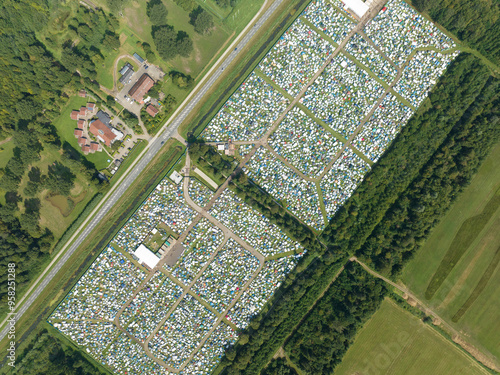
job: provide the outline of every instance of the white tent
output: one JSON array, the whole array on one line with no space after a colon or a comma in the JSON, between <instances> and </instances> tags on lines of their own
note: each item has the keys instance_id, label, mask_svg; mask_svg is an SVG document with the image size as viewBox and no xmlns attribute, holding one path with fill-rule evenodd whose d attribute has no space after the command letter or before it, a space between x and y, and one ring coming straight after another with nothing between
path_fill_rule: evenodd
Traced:
<instances>
[{"instance_id":1,"label":"white tent","mask_svg":"<svg viewBox=\"0 0 500 375\"><path fill-rule=\"evenodd\" d=\"M136 250L134 253L135 256L139 258L139 262L142 263L146 264L149 268L153 269L157 264L159 262L159 258L145 246L142 243Z\"/></svg>"},{"instance_id":2,"label":"white tent","mask_svg":"<svg viewBox=\"0 0 500 375\"><path fill-rule=\"evenodd\" d=\"M342 0L343 4L360 18L364 17L363 16L369 8L370 7L363 2L364 1L358 0Z\"/></svg>"}]
</instances>

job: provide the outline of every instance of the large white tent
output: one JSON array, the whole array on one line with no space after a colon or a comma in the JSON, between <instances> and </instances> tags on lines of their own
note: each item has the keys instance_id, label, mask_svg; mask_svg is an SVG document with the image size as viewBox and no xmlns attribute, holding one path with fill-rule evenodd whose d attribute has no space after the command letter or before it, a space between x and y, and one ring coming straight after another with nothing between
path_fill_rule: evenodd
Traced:
<instances>
[{"instance_id":1,"label":"large white tent","mask_svg":"<svg viewBox=\"0 0 500 375\"><path fill-rule=\"evenodd\" d=\"M349 9L353 12L360 18L364 17L363 16L369 8L369 6L362 1L360 0L342 0L342 3Z\"/></svg>"},{"instance_id":2,"label":"large white tent","mask_svg":"<svg viewBox=\"0 0 500 375\"><path fill-rule=\"evenodd\" d=\"M134 255L139 258L139 263L143 263L152 269L156 266L159 261L159 258L144 245L142 244L135 250Z\"/></svg>"}]
</instances>

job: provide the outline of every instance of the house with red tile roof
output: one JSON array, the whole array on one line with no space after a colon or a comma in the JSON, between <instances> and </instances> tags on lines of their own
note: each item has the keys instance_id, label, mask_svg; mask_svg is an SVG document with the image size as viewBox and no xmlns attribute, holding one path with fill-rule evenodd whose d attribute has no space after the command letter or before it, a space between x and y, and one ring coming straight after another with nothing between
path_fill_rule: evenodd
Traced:
<instances>
[{"instance_id":1,"label":"house with red tile roof","mask_svg":"<svg viewBox=\"0 0 500 375\"><path fill-rule=\"evenodd\" d=\"M129 91L128 93L131 98L137 102L142 103L144 95L153 87L154 81L148 74L144 73L137 81Z\"/></svg>"},{"instance_id":2,"label":"house with red tile roof","mask_svg":"<svg viewBox=\"0 0 500 375\"><path fill-rule=\"evenodd\" d=\"M146 109L146 111L150 116L155 117L158 112L159 112L158 108L157 108L151 104L149 104Z\"/></svg>"},{"instance_id":3,"label":"house with red tile roof","mask_svg":"<svg viewBox=\"0 0 500 375\"><path fill-rule=\"evenodd\" d=\"M86 144L87 140L87 138L85 137L80 137L79 139L78 137L78 142L81 146L82 145Z\"/></svg>"},{"instance_id":4,"label":"house with red tile roof","mask_svg":"<svg viewBox=\"0 0 500 375\"><path fill-rule=\"evenodd\" d=\"M99 143L95 142L91 142L90 145L90 152L102 151L102 148Z\"/></svg>"},{"instance_id":5,"label":"house with red tile roof","mask_svg":"<svg viewBox=\"0 0 500 375\"><path fill-rule=\"evenodd\" d=\"M83 129L79 128L76 128L74 131L74 136L77 138L81 137L83 134Z\"/></svg>"},{"instance_id":6,"label":"house with red tile roof","mask_svg":"<svg viewBox=\"0 0 500 375\"><path fill-rule=\"evenodd\" d=\"M102 142L106 144L109 148L114 141L123 137L123 133L115 129L114 128L103 123L101 120L98 119L91 122L89 128L89 132L98 138Z\"/></svg>"},{"instance_id":7,"label":"house with red tile roof","mask_svg":"<svg viewBox=\"0 0 500 375\"><path fill-rule=\"evenodd\" d=\"M71 119L73 120L77 120L79 115L80 115L80 111L74 110L73 110L70 115Z\"/></svg>"}]
</instances>

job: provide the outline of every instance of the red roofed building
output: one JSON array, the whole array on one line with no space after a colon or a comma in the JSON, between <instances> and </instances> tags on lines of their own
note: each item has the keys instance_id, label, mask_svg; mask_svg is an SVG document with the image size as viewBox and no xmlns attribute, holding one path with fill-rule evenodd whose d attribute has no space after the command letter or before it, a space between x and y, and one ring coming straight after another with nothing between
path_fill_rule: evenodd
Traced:
<instances>
[{"instance_id":1,"label":"red roofed building","mask_svg":"<svg viewBox=\"0 0 500 375\"><path fill-rule=\"evenodd\" d=\"M78 128L74 130L74 136L77 138L81 137L83 134L83 129L79 128Z\"/></svg>"},{"instance_id":2,"label":"red roofed building","mask_svg":"<svg viewBox=\"0 0 500 375\"><path fill-rule=\"evenodd\" d=\"M77 124L78 128L82 128L82 130L85 124L85 120L81 119L79 120L78 120Z\"/></svg>"},{"instance_id":3,"label":"red roofed building","mask_svg":"<svg viewBox=\"0 0 500 375\"><path fill-rule=\"evenodd\" d=\"M86 144L82 146L82 151L85 153L83 154L88 154L90 150L90 146L87 144Z\"/></svg>"},{"instance_id":4,"label":"red roofed building","mask_svg":"<svg viewBox=\"0 0 500 375\"><path fill-rule=\"evenodd\" d=\"M105 143L109 147L113 141L117 138L117 134L114 133L110 127L106 126L101 120L98 119L91 122L89 129L90 133L97 137L100 141Z\"/></svg>"},{"instance_id":5,"label":"red roofed building","mask_svg":"<svg viewBox=\"0 0 500 375\"><path fill-rule=\"evenodd\" d=\"M98 151L102 151L102 147L98 144L100 143L95 142L91 142L90 145L90 151L93 152Z\"/></svg>"},{"instance_id":6,"label":"red roofed building","mask_svg":"<svg viewBox=\"0 0 500 375\"><path fill-rule=\"evenodd\" d=\"M95 103L87 103L87 109L92 112L96 109L96 107Z\"/></svg>"},{"instance_id":7,"label":"red roofed building","mask_svg":"<svg viewBox=\"0 0 500 375\"><path fill-rule=\"evenodd\" d=\"M82 106L80 109L79 114L81 116L85 116L87 112L87 107Z\"/></svg>"},{"instance_id":8,"label":"red roofed building","mask_svg":"<svg viewBox=\"0 0 500 375\"><path fill-rule=\"evenodd\" d=\"M152 88L154 84L154 80L148 75L145 72L137 81L129 91L128 93L131 98L140 103L142 103L144 95Z\"/></svg>"},{"instance_id":9,"label":"red roofed building","mask_svg":"<svg viewBox=\"0 0 500 375\"><path fill-rule=\"evenodd\" d=\"M155 117L159 110L154 106L151 104L149 104L146 109L146 111L150 116Z\"/></svg>"},{"instance_id":10,"label":"red roofed building","mask_svg":"<svg viewBox=\"0 0 500 375\"><path fill-rule=\"evenodd\" d=\"M82 89L82 90L79 91L78 95L81 97L86 97L86 91Z\"/></svg>"},{"instance_id":11,"label":"red roofed building","mask_svg":"<svg viewBox=\"0 0 500 375\"><path fill-rule=\"evenodd\" d=\"M81 137L78 139L78 143L81 145L87 144L86 143L87 139L85 137Z\"/></svg>"},{"instance_id":12,"label":"red roofed building","mask_svg":"<svg viewBox=\"0 0 500 375\"><path fill-rule=\"evenodd\" d=\"M72 111L70 116L72 120L77 120L80 113L79 111L74 110Z\"/></svg>"}]
</instances>

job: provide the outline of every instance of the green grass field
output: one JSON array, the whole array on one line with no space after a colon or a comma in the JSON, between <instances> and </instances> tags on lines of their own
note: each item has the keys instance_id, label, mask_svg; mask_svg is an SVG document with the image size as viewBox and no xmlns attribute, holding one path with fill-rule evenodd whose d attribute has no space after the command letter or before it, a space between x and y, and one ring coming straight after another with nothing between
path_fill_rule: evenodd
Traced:
<instances>
[{"instance_id":1,"label":"green grass field","mask_svg":"<svg viewBox=\"0 0 500 375\"><path fill-rule=\"evenodd\" d=\"M500 294L497 289L500 284L500 267L498 267L498 251L500 244L500 208L498 204L500 191L500 170L497 165L500 155L500 145L497 145L483 163L471 183L459 197L451 209L434 229L427 241L403 271L402 280L413 292L423 299L431 297L427 302L440 316L465 334L473 343L486 353L490 352L493 356L500 357L500 349L497 332L500 328L498 313L500 306Z\"/></svg>"},{"instance_id":2,"label":"green grass field","mask_svg":"<svg viewBox=\"0 0 500 375\"><path fill-rule=\"evenodd\" d=\"M12 140L5 143L0 146L0 168L4 168L13 155L13 151L15 146L14 142Z\"/></svg>"},{"instance_id":3,"label":"green grass field","mask_svg":"<svg viewBox=\"0 0 500 375\"><path fill-rule=\"evenodd\" d=\"M489 374L483 368L460 349L413 315L396 305L393 301L386 299L382 304L380 308L359 332L354 343L348 350L341 363L335 370L335 375L403 375L470 375Z\"/></svg>"},{"instance_id":4,"label":"green grass field","mask_svg":"<svg viewBox=\"0 0 500 375\"><path fill-rule=\"evenodd\" d=\"M78 144L77 139L73 134L74 130L77 126L77 121L71 120L70 116L71 110L78 109L83 105L92 100L88 98L82 98L78 96L71 97L59 116L53 123L57 130L62 143L67 142L75 149L79 151L83 155L81 148ZM85 155L84 157L95 165L96 169L100 170L106 168L109 164L108 159L110 159L108 155L104 152L95 152L97 153Z\"/></svg>"}]
</instances>

